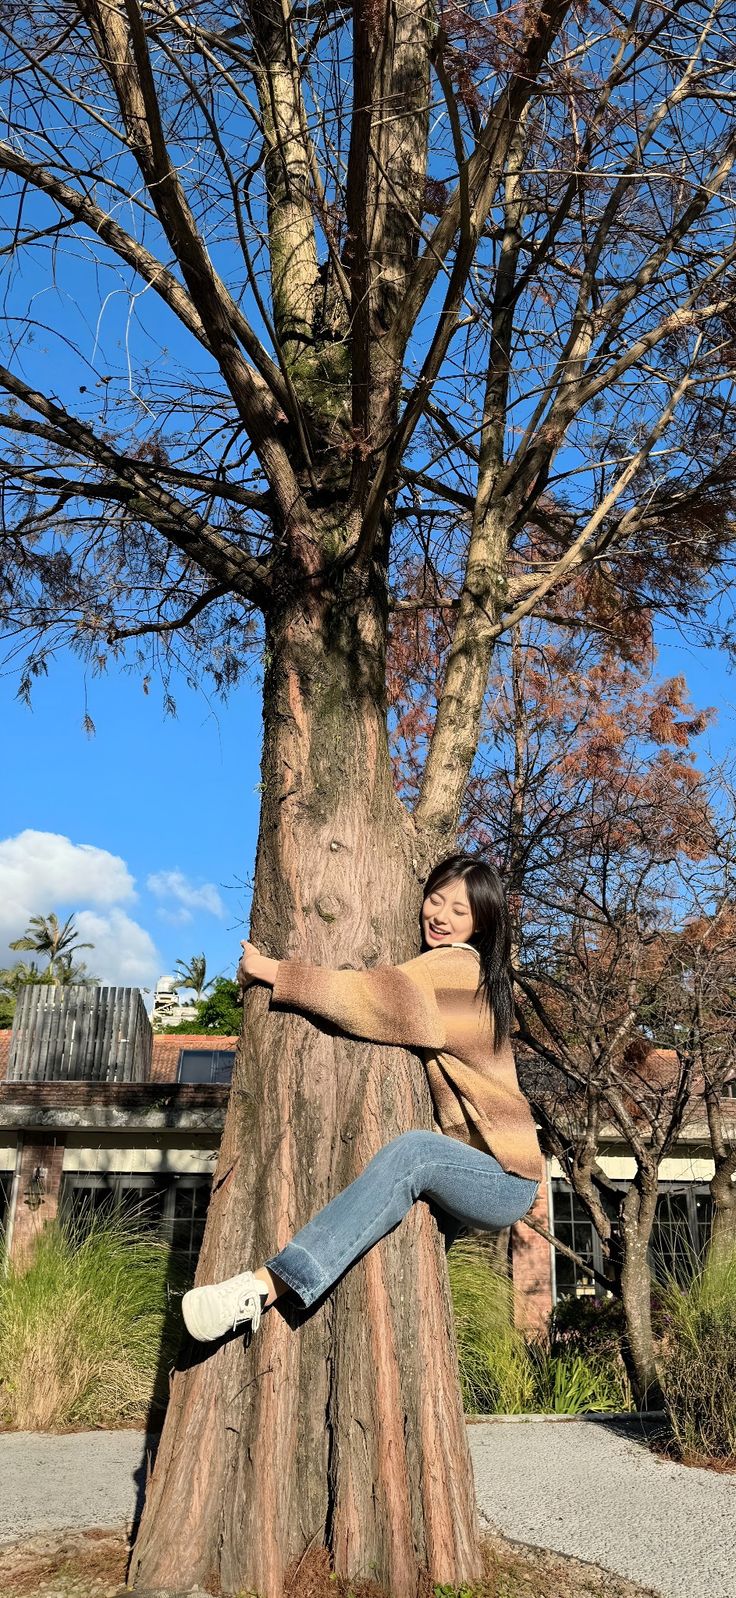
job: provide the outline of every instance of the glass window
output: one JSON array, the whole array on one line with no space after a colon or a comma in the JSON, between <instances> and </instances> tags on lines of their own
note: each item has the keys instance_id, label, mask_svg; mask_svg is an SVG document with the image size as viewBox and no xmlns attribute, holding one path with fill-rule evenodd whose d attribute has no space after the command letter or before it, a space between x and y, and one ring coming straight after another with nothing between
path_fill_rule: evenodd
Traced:
<instances>
[{"instance_id":1,"label":"glass window","mask_svg":"<svg viewBox=\"0 0 736 1598\"><path fill-rule=\"evenodd\" d=\"M177 1257L193 1276L203 1238L210 1193L210 1182L208 1178L195 1185L177 1183L175 1190L171 1238L173 1250Z\"/></svg>"},{"instance_id":2,"label":"glass window","mask_svg":"<svg viewBox=\"0 0 736 1598\"><path fill-rule=\"evenodd\" d=\"M694 1183L662 1185L659 1192L649 1254L653 1277L661 1279L674 1274L681 1281L690 1279L696 1258L702 1257L709 1241L713 1204L707 1185ZM574 1250L599 1271L603 1270L603 1254L600 1240L580 1201L566 1182L558 1179L552 1182L553 1214L552 1228L556 1237ZM570 1295L589 1296L600 1290L584 1270L559 1252L555 1251L556 1298ZM613 1219L613 1203L607 1198L604 1205Z\"/></svg>"},{"instance_id":3,"label":"glass window","mask_svg":"<svg viewBox=\"0 0 736 1598\"><path fill-rule=\"evenodd\" d=\"M235 1050L182 1049L179 1056L178 1079L180 1083L210 1083L230 1085L235 1058Z\"/></svg>"},{"instance_id":4,"label":"glass window","mask_svg":"<svg viewBox=\"0 0 736 1598\"><path fill-rule=\"evenodd\" d=\"M698 1254L702 1257L708 1245L712 1223L713 1211L713 1201L710 1192L704 1189L696 1191L695 1200L695 1214L697 1234L697 1244Z\"/></svg>"},{"instance_id":5,"label":"glass window","mask_svg":"<svg viewBox=\"0 0 736 1598\"><path fill-rule=\"evenodd\" d=\"M170 1243L178 1263L189 1277L193 1277L202 1240L211 1186L210 1175L186 1177L123 1173L69 1175L64 1176L61 1199L62 1214L83 1230L92 1218L110 1213L120 1206L126 1216Z\"/></svg>"},{"instance_id":6,"label":"glass window","mask_svg":"<svg viewBox=\"0 0 736 1598\"><path fill-rule=\"evenodd\" d=\"M0 1235L4 1232L8 1218L13 1181L13 1171L0 1171Z\"/></svg>"},{"instance_id":7,"label":"glass window","mask_svg":"<svg viewBox=\"0 0 736 1598\"><path fill-rule=\"evenodd\" d=\"M722 1097L736 1097L736 1077L732 1077L723 1084L722 1091Z\"/></svg>"},{"instance_id":8,"label":"glass window","mask_svg":"<svg viewBox=\"0 0 736 1598\"><path fill-rule=\"evenodd\" d=\"M141 1174L113 1173L98 1175L91 1173L77 1176L68 1175L64 1179L61 1203L62 1213L83 1229L93 1218L110 1214L119 1209L123 1211L126 1219L139 1225L143 1229L159 1232L164 1224L166 1207L166 1190L170 1179Z\"/></svg>"},{"instance_id":9,"label":"glass window","mask_svg":"<svg viewBox=\"0 0 736 1598\"><path fill-rule=\"evenodd\" d=\"M687 1280L692 1273L695 1243L691 1230L687 1191L671 1189L658 1193L656 1213L650 1245L650 1259L654 1276L660 1279L671 1276L681 1281Z\"/></svg>"},{"instance_id":10,"label":"glass window","mask_svg":"<svg viewBox=\"0 0 736 1598\"><path fill-rule=\"evenodd\" d=\"M596 1237L594 1228L580 1200L566 1182L552 1180L553 1209L553 1232L560 1242L573 1249L592 1268L596 1263ZM556 1298L568 1296L592 1296L595 1291L595 1282L592 1275L559 1251L555 1251Z\"/></svg>"}]
</instances>

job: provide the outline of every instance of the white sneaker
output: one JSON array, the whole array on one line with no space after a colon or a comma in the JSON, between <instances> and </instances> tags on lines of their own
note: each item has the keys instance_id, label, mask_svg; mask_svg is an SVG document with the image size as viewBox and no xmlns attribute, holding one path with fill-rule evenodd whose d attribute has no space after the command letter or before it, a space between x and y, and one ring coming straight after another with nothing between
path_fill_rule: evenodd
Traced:
<instances>
[{"instance_id":1,"label":"white sneaker","mask_svg":"<svg viewBox=\"0 0 736 1598\"><path fill-rule=\"evenodd\" d=\"M200 1341L216 1340L242 1323L250 1322L254 1333L259 1328L264 1300L268 1295L269 1287L248 1271L216 1284L197 1287L184 1294L182 1302L182 1312L185 1324L191 1336Z\"/></svg>"}]
</instances>

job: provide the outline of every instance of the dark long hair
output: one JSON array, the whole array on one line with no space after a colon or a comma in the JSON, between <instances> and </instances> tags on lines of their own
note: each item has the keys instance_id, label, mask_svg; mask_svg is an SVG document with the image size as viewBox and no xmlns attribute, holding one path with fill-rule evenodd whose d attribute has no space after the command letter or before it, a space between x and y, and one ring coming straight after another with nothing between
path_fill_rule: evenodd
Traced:
<instances>
[{"instance_id":1,"label":"dark long hair","mask_svg":"<svg viewBox=\"0 0 736 1598\"><path fill-rule=\"evenodd\" d=\"M456 879L464 880L475 931L468 941L477 949L480 959L480 973L479 988L493 1018L495 1048L500 1047L509 1037L513 1012L513 1000L510 965L511 953L511 926L504 888L496 868L480 856L456 854L441 860L433 869L424 886L424 898L437 889Z\"/></svg>"}]
</instances>

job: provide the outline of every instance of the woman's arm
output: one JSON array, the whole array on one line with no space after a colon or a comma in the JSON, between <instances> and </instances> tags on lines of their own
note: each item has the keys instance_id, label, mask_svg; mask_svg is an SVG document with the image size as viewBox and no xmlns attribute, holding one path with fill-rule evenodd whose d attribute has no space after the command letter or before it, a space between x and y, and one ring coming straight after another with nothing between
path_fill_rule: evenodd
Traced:
<instances>
[{"instance_id":1,"label":"woman's arm","mask_svg":"<svg viewBox=\"0 0 736 1598\"><path fill-rule=\"evenodd\" d=\"M244 985L257 980L273 987L273 1002L328 1021L350 1035L374 1042L420 1048L441 1049L445 1046L445 1025L438 1006L430 969L434 956L421 956L399 967L382 966L369 970L337 970L298 961L276 961L263 956L250 944L246 944L237 975Z\"/></svg>"}]
</instances>

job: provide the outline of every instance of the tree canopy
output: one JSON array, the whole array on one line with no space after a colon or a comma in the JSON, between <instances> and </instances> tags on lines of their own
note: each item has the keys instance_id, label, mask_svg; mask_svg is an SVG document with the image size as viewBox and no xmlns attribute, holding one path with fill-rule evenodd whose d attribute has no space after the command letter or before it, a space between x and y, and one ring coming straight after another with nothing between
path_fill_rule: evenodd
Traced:
<instances>
[{"instance_id":1,"label":"tree canopy","mask_svg":"<svg viewBox=\"0 0 736 1598\"><path fill-rule=\"evenodd\" d=\"M0 147L9 278L4 303L10 358L0 377L6 393L3 587L0 614L26 695L64 641L99 668L124 655L148 675L151 650L166 679L175 659L228 688L261 638L259 618L316 577L339 584L374 560L386 573L386 602L395 614L424 606L449 648L423 788L426 819L458 803L454 785L429 798L450 749L472 745L491 647L528 613L543 611L629 639L653 604L692 621L713 592L714 570L730 570L734 475L732 383L734 142L727 43L735 20L729 3L634 5L609 15L551 0L497 11L476 0L438 12L413 0L394 15L371 7L162 8L157 4L14 0L3 12L4 72L13 89L8 139ZM559 606L574 579L575 605Z\"/></svg>"}]
</instances>

